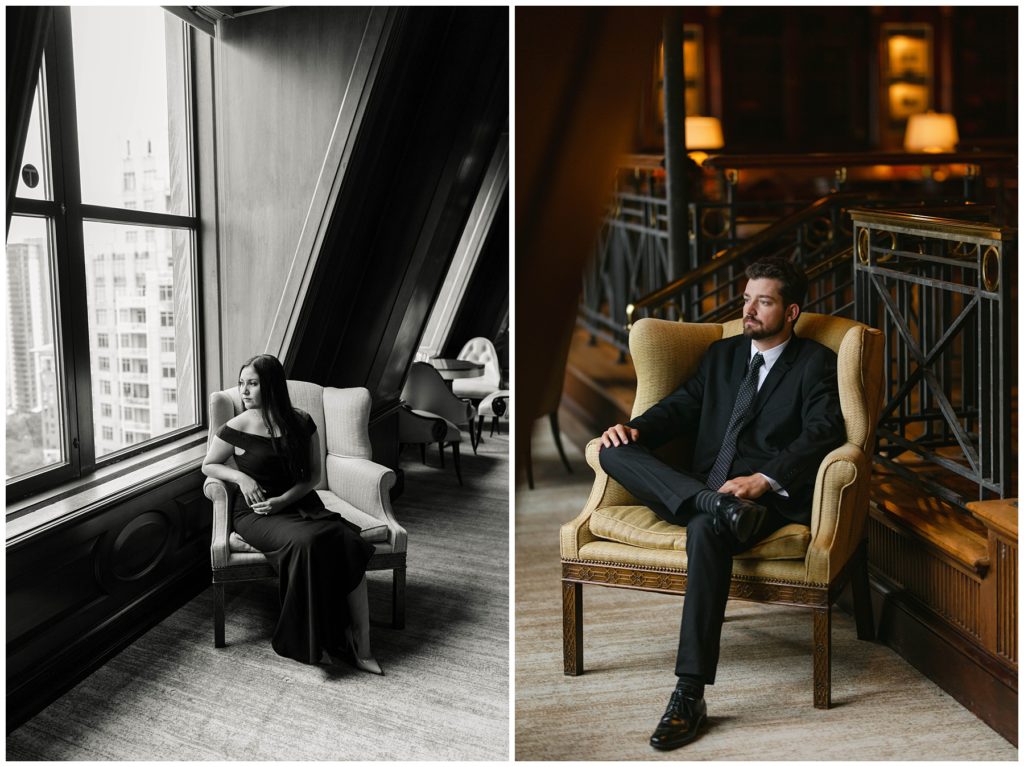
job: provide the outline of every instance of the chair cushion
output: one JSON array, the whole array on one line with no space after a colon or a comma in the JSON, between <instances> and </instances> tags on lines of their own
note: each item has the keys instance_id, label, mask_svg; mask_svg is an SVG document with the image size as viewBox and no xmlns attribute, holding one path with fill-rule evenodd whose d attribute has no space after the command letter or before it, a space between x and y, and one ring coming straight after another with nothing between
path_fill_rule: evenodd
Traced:
<instances>
[{"instance_id":1,"label":"chair cushion","mask_svg":"<svg viewBox=\"0 0 1024 767\"><path fill-rule=\"evenodd\" d=\"M642 506L613 506L593 510L589 522L590 532L598 538L646 549L685 551L686 543L685 528L661 520L649 508ZM794 523L785 526L774 532L751 549L736 556L737 559L754 559L777 560L804 558L810 541L810 531L807 526Z\"/></svg>"}]
</instances>

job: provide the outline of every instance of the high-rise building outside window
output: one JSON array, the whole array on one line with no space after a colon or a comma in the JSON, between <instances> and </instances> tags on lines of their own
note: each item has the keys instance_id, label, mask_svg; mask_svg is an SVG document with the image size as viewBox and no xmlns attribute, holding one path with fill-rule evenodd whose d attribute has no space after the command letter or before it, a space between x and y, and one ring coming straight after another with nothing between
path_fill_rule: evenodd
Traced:
<instances>
[{"instance_id":1,"label":"high-rise building outside window","mask_svg":"<svg viewBox=\"0 0 1024 767\"><path fill-rule=\"evenodd\" d=\"M156 6L56 7L33 105L23 160L39 170L32 188L23 178L10 205L12 216L7 238L7 387L7 499L23 497L92 471L106 462L169 439L174 431L200 427L196 290L198 223L193 192L191 32L178 18ZM173 384L176 397L169 401L161 384ZM121 423L123 408L130 408L132 425Z\"/></svg>"}]
</instances>

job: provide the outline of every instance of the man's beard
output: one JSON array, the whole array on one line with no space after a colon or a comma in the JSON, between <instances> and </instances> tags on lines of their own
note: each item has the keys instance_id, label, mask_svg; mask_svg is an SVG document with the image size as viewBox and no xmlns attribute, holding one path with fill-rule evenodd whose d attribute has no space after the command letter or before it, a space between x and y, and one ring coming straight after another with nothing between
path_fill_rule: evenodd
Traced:
<instances>
[{"instance_id":1,"label":"man's beard","mask_svg":"<svg viewBox=\"0 0 1024 767\"><path fill-rule=\"evenodd\" d=\"M751 318L744 318L743 335L753 340L760 340L774 336L780 333L785 327L785 318L781 318L778 325L774 327L767 327L762 324L747 325L746 320ZM757 322L755 319L750 321Z\"/></svg>"}]
</instances>

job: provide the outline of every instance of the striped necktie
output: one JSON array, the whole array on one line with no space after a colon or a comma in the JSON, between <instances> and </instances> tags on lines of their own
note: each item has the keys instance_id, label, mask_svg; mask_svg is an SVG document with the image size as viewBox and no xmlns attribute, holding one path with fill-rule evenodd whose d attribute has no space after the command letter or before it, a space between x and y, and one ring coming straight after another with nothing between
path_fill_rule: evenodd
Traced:
<instances>
[{"instance_id":1,"label":"striped necktie","mask_svg":"<svg viewBox=\"0 0 1024 767\"><path fill-rule=\"evenodd\" d=\"M738 433L745 424L758 389L757 385L760 367L765 363L761 353L757 352L751 360L746 374L740 386L735 404L726 431L721 448L707 480L707 486L713 490L718 490L726 481L735 455Z\"/></svg>"}]
</instances>

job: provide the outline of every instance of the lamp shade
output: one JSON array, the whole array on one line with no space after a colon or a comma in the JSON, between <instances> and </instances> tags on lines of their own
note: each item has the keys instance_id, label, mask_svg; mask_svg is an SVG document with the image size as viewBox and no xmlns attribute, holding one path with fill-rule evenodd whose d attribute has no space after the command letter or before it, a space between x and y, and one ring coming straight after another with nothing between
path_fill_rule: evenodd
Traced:
<instances>
[{"instance_id":1,"label":"lamp shade","mask_svg":"<svg viewBox=\"0 0 1024 767\"><path fill-rule=\"evenodd\" d=\"M949 151L954 149L959 140L956 122L952 114L930 112L911 115L908 120L905 136L904 146L909 151L931 152L935 153Z\"/></svg>"},{"instance_id":2,"label":"lamp shade","mask_svg":"<svg viewBox=\"0 0 1024 767\"><path fill-rule=\"evenodd\" d=\"M724 146L724 142L721 124L718 118L707 116L686 116L685 121L686 143L686 150L705 149L719 149Z\"/></svg>"}]
</instances>

